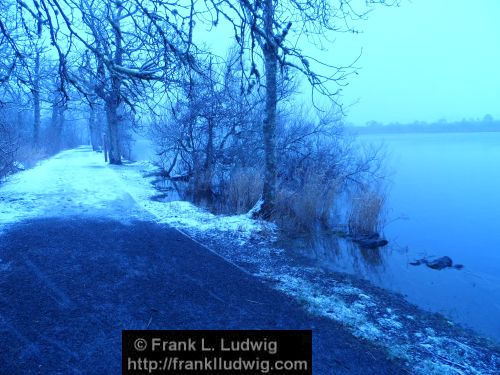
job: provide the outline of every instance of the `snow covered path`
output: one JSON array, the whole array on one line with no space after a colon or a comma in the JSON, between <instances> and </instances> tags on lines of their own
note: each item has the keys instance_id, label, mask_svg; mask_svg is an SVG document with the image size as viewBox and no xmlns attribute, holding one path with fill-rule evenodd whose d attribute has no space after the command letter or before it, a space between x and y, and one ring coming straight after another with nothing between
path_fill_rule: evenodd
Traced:
<instances>
[{"instance_id":1,"label":"snow covered path","mask_svg":"<svg viewBox=\"0 0 500 375\"><path fill-rule=\"evenodd\" d=\"M75 150L64 151L53 157L40 163L37 167L11 176L0 188L0 225L13 223L26 219L38 217L53 217L73 215L110 216L119 217L125 214L129 217L147 217L146 213L138 208L134 201L124 188L123 180L115 173L110 173L111 167L105 164L102 154L93 153L85 146Z\"/></svg>"}]
</instances>

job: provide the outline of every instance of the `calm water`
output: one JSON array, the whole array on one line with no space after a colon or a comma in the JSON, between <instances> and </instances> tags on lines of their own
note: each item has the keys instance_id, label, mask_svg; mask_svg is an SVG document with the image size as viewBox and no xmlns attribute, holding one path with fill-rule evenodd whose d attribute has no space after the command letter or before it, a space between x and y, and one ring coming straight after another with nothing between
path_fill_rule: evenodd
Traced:
<instances>
[{"instance_id":1,"label":"calm water","mask_svg":"<svg viewBox=\"0 0 500 375\"><path fill-rule=\"evenodd\" d=\"M360 250L353 247L338 247L328 239L319 240L320 244L314 248L314 255L321 264L332 269L358 274L378 285L405 294L408 300L428 310L440 312L454 320L500 342L500 133L369 135L360 137L360 142L377 144L384 143L389 154L390 190L388 200L389 222L385 229L385 236L391 241L391 245L378 251ZM440 271L430 269L425 266L410 266L407 262L426 256L450 256L454 262L465 265L464 270L447 269Z\"/></svg>"}]
</instances>

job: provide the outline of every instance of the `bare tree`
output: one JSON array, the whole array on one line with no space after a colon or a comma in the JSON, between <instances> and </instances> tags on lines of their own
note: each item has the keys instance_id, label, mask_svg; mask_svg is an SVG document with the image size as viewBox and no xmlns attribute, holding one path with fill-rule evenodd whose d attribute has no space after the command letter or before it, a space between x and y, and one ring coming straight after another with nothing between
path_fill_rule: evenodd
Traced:
<instances>
[{"instance_id":1,"label":"bare tree","mask_svg":"<svg viewBox=\"0 0 500 375\"><path fill-rule=\"evenodd\" d=\"M241 56L249 56L250 64L249 74L247 78L251 85L262 80L258 67L259 60L263 62L265 73L264 85L266 100L265 116L262 124L263 144L265 155L265 179L262 198L263 202L256 214L267 219L272 217L276 200L276 177L277 173L276 152L276 129L278 98L277 92L278 74L286 75L288 70L293 69L302 73L314 90L329 98L337 105L337 95L340 86L344 85L348 75L353 72L352 65L340 67L325 63L305 54L299 46L298 40L305 39L310 44L319 44L328 40L327 34L331 32L344 31L354 31L350 22L356 19L363 19L369 11L368 5L378 3L390 5L396 1L376 0L368 2L353 0L337 0L333 1L321 0L264 0L260 1L244 0L206 0L214 14L215 23L223 17L234 26L235 37L240 46Z\"/></svg>"}]
</instances>

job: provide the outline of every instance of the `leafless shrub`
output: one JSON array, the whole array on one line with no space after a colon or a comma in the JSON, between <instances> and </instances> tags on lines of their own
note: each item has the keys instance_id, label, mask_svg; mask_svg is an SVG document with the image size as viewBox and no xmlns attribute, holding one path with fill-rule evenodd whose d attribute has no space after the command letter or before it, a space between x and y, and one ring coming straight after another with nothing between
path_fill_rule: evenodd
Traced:
<instances>
[{"instance_id":1,"label":"leafless shrub","mask_svg":"<svg viewBox=\"0 0 500 375\"><path fill-rule=\"evenodd\" d=\"M351 207L350 198L355 197L357 203L361 203L360 198L355 193L381 183L383 179L382 166L383 156L380 149L369 149L361 147L355 139L344 133L340 116L334 112L326 114L315 121L311 120L314 116L305 112L291 112L283 119L277 132L278 164L278 190L274 217L282 227L288 230L310 232L320 228L325 229L333 229L344 226L349 217L345 215L346 205ZM372 212L372 220L380 220L381 208ZM374 224L373 229L379 229Z\"/></svg>"},{"instance_id":2,"label":"leafless shrub","mask_svg":"<svg viewBox=\"0 0 500 375\"><path fill-rule=\"evenodd\" d=\"M219 65L211 60L207 65L204 74L194 75L184 83L178 97L173 104L171 111L157 116L154 120L149 132L156 145L162 175L172 180L183 181L180 193L184 198L206 206L216 212L231 213L239 213L249 209L260 197L262 185L261 169L258 132L261 121L257 112L258 100L242 95L239 78L235 72L237 60L230 56L226 64Z\"/></svg>"},{"instance_id":3,"label":"leafless shrub","mask_svg":"<svg viewBox=\"0 0 500 375\"><path fill-rule=\"evenodd\" d=\"M0 99L0 181L8 175L17 171L18 169L18 165L16 157L17 156L17 152L22 142L20 135L20 131L24 124L15 117L15 111L12 107L14 106L4 105Z\"/></svg>"},{"instance_id":4,"label":"leafless shrub","mask_svg":"<svg viewBox=\"0 0 500 375\"><path fill-rule=\"evenodd\" d=\"M40 148L33 148L30 137L26 137L24 131L30 124L24 120L22 116L18 116L17 108L11 106L6 108L0 108L0 180L8 175L23 169L35 166L38 161L47 156L45 150Z\"/></svg>"},{"instance_id":5,"label":"leafless shrub","mask_svg":"<svg viewBox=\"0 0 500 375\"><path fill-rule=\"evenodd\" d=\"M385 194L379 189L372 189L368 188L359 189L352 199L348 220L348 228L351 235L356 236L361 236L379 234L383 227L383 218L385 199Z\"/></svg>"}]
</instances>

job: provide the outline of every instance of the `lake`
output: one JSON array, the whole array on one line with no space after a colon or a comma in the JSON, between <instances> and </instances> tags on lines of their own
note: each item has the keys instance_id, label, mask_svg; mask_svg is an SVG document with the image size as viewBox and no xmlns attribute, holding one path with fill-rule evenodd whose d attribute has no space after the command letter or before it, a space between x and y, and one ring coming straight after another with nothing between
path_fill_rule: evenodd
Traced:
<instances>
[{"instance_id":1,"label":"lake","mask_svg":"<svg viewBox=\"0 0 500 375\"><path fill-rule=\"evenodd\" d=\"M378 250L362 250L345 244L339 247L328 239L317 240L313 250L313 258L324 267L361 276L377 285L405 295L409 301L427 310L441 313L462 325L500 342L500 133L441 133L437 134L417 134L363 135L358 138L360 142L368 144L384 144L388 154L388 173L387 224L383 232L391 244ZM453 269L433 270L424 265L412 266L409 262L427 256L445 256L451 257L454 263L465 265L462 270Z\"/></svg>"}]
</instances>

